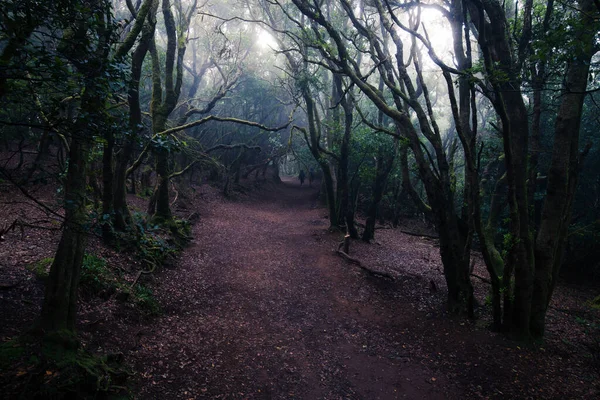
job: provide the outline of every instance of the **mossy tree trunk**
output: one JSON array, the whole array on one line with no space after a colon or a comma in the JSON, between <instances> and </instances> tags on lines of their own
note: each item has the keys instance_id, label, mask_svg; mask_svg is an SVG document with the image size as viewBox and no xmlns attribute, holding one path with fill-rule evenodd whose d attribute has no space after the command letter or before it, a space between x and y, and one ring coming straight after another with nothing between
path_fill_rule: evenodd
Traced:
<instances>
[{"instance_id":1,"label":"mossy tree trunk","mask_svg":"<svg viewBox=\"0 0 600 400\"><path fill-rule=\"evenodd\" d=\"M395 149L391 153L389 148L380 148L377 156L376 165L376 174L372 192L372 198L367 213L367 218L365 224L365 229L362 236L362 240L367 242L373 240L375 237L375 228L377 215L379 204L383 197L387 180L392 169L399 142L395 139Z\"/></svg>"},{"instance_id":2,"label":"mossy tree trunk","mask_svg":"<svg viewBox=\"0 0 600 400\"><path fill-rule=\"evenodd\" d=\"M338 180L338 187L340 210L338 220L344 222L346 226L346 232L352 239L358 239L358 231L356 227L354 219L355 215L350 196L349 168L350 148L350 143L353 125L353 119L354 105L351 93L347 94L343 94L342 80L342 76L334 76L334 83L337 87L336 91L340 97L340 104L344 112L344 130L340 147L340 154Z\"/></svg>"},{"instance_id":3,"label":"mossy tree trunk","mask_svg":"<svg viewBox=\"0 0 600 400\"><path fill-rule=\"evenodd\" d=\"M114 157L115 137L113 131L107 131L105 135L105 140L103 152L102 167L102 181L103 185L102 190L102 234L103 240L107 243L111 243L114 238L114 230L113 226L114 214L114 164L113 166Z\"/></svg>"},{"instance_id":4,"label":"mossy tree trunk","mask_svg":"<svg viewBox=\"0 0 600 400\"><path fill-rule=\"evenodd\" d=\"M515 49L509 38L511 28L507 23L504 10L500 4L493 2L481 3L469 0L469 10L479 34L478 38L489 80L494 93L492 102L502 122L510 228L510 234L502 282L505 290L503 325L517 337L525 340L541 338L544 334L545 316L562 260L580 161L578 149L579 129L591 58L593 54L594 35L598 32L598 11L593 0L580 1L573 15L580 19L571 25L573 32L564 44L574 55L565 64L565 86L555 123L552 159L548 174L547 197L544 203L538 233L534 238L536 223L532 217L531 202L535 188L537 157L528 166L529 144L529 124L527 112L521 92L515 89L521 86L521 69L526 59L531 35L532 1L526 1L523 10L523 31ZM537 150L539 138L539 92L543 85L538 76L534 87L533 151ZM547 27L554 2L550 0L546 5L544 25ZM486 263L498 264L493 256ZM510 281L514 275L514 288ZM502 77L498 80L498 71Z\"/></svg>"},{"instance_id":5,"label":"mossy tree trunk","mask_svg":"<svg viewBox=\"0 0 600 400\"><path fill-rule=\"evenodd\" d=\"M323 186L324 184L329 216L330 228L337 229L339 225L337 209L337 203L335 187L334 176L331 169L331 165L324 154L321 145L321 135L317 125L315 104L307 88L303 88L303 97L307 107L308 125L308 134L304 131L306 141L313 156L321 168L323 175Z\"/></svg>"},{"instance_id":6,"label":"mossy tree trunk","mask_svg":"<svg viewBox=\"0 0 600 400\"><path fill-rule=\"evenodd\" d=\"M60 241L50 271L46 285L44 301L42 307L40 327L47 332L75 331L77 297L79 279L86 243L87 233L85 229L88 219L86 208L86 197L87 161L89 154L90 141L88 136L89 132L82 131L72 137L69 155L69 166L65 186L65 223Z\"/></svg>"},{"instance_id":7,"label":"mossy tree trunk","mask_svg":"<svg viewBox=\"0 0 600 400\"><path fill-rule=\"evenodd\" d=\"M168 118L176 107L181 91L183 75L183 59L186 49L186 31L196 6L196 1L191 7L187 14L181 18L182 26L177 27L171 7L171 0L162 0L162 9L167 37L167 44L164 68L164 89L162 84L160 62L154 39L151 43L150 48L152 59L152 99L151 103L152 125L152 130L155 141L154 145L155 165L157 176L157 180L153 197L156 203L153 216L159 219L169 221L172 217L169 200L170 193L169 188L171 171L169 163L172 150L169 144L170 139L169 134L162 134L166 131Z\"/></svg>"},{"instance_id":8,"label":"mossy tree trunk","mask_svg":"<svg viewBox=\"0 0 600 400\"><path fill-rule=\"evenodd\" d=\"M123 148L117 158L115 168L114 201L115 229L122 231L131 230L133 221L127 203L127 189L126 185L127 177L131 172L128 168L130 162L133 156L136 140L141 130L142 124L142 118L139 93L142 68L143 62L148 52L150 44L154 34L158 1L154 1L147 15L146 21L143 27L140 40L132 55L131 68L131 79L129 83L128 100L130 114L129 119L129 134L125 139ZM135 188L135 179L132 174L132 188Z\"/></svg>"},{"instance_id":9,"label":"mossy tree trunk","mask_svg":"<svg viewBox=\"0 0 600 400\"><path fill-rule=\"evenodd\" d=\"M57 48L58 53L71 63L81 80L82 86L78 112L70 133L69 163L64 188L64 202L65 218L62 234L46 284L45 295L38 327L44 332L46 338L63 341L61 344L73 343L77 309L78 288L90 221L86 208L88 167L90 152L95 140L104 136L106 123L104 100L110 87L108 83L111 78L109 71L111 42L114 37L111 7L111 2L106 0L90 0L85 3L86 8L75 2L65 5L61 17L70 24L63 30L63 37ZM127 53L133 44L141 26L137 23L117 51L119 60Z\"/></svg>"},{"instance_id":10,"label":"mossy tree trunk","mask_svg":"<svg viewBox=\"0 0 600 400\"><path fill-rule=\"evenodd\" d=\"M548 175L547 196L543 206L541 224L536 238L534 287L531 310L531 333L534 338L541 338L545 331L545 317L557 279L566 244L567 230L571 220L573 198L575 194L580 167L579 136L583 106L592 56L596 53L595 38L599 27L598 18L598 10L592 0L583 0L579 2L579 13L580 23L577 27L578 34L571 44L577 52L576 56L570 57L566 65L566 74L561 101L554 127L554 139L551 163Z\"/></svg>"},{"instance_id":11,"label":"mossy tree trunk","mask_svg":"<svg viewBox=\"0 0 600 400\"><path fill-rule=\"evenodd\" d=\"M64 29L63 40L58 47L58 52L71 62L82 78L83 88L77 117L70 132L71 134L68 169L64 187L64 202L65 218L62 234L47 281L39 326L47 337L63 338L69 342L74 336L77 306L78 286L86 243L89 220L86 208L86 199L89 153L95 137L103 135L104 116L103 116L105 92L107 85L106 71L109 63L108 53L111 34L110 4L105 1L89 1L87 9L75 6L65 9L65 18L73 24ZM86 36L91 32L97 35L97 40L91 47ZM87 23L77 23L80 19Z\"/></svg>"}]
</instances>

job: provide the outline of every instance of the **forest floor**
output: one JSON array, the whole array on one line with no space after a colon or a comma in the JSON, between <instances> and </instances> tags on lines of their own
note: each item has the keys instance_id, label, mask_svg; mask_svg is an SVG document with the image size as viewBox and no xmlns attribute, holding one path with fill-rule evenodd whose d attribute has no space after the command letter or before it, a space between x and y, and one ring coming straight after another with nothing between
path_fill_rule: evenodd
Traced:
<instances>
[{"instance_id":1,"label":"forest floor","mask_svg":"<svg viewBox=\"0 0 600 400\"><path fill-rule=\"evenodd\" d=\"M343 234L328 231L326 212L317 202L317 190L289 179L278 185L270 184L238 194L232 199L223 199L218 190L204 184L178 202L180 214L197 213L192 242L174 262L153 277L154 292L163 310L160 317L141 317L111 299L84 300L81 308L80 335L88 349L101 353L121 353L134 370L132 394L139 399L403 399L528 398L533 399L598 398L600 391L598 325L600 318L597 311L589 308L586 302L597 294L593 288L563 284L558 288L548 318L548 334L543 346L526 347L488 330L487 283L474 279L481 318L471 321L445 313L445 286L436 241L423 236L411 236L394 229L377 229L375 245L353 241L349 251L371 269L383 272L394 279L369 274L334 253ZM20 236L14 232L0 247L0 283L22 279L23 283L0 291L0 337L6 341L26 328L37 314L42 294L41 284L29 278L23 262L50 256L54 239L36 238L36 244L22 238L18 245L6 245ZM104 250L104 256L112 263L135 262ZM475 273L485 278L486 272L478 262Z\"/></svg>"}]
</instances>

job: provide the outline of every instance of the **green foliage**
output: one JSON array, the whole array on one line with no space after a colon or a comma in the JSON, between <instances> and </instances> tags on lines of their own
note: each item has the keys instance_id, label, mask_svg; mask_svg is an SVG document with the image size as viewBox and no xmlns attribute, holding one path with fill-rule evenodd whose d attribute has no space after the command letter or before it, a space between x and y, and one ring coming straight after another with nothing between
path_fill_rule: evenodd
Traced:
<instances>
[{"instance_id":1,"label":"green foliage","mask_svg":"<svg viewBox=\"0 0 600 400\"><path fill-rule=\"evenodd\" d=\"M179 252L177 248L169 244L167 240L157 235L150 233L146 233L141 235L138 241L138 257L153 271L158 266L162 265L165 260L170 256L175 256Z\"/></svg>"},{"instance_id":2,"label":"green foliage","mask_svg":"<svg viewBox=\"0 0 600 400\"><path fill-rule=\"evenodd\" d=\"M185 147L185 143L178 140L172 135L158 135L153 137L151 141L152 148L156 151L165 151L175 153L181 151L182 148Z\"/></svg>"},{"instance_id":3,"label":"green foliage","mask_svg":"<svg viewBox=\"0 0 600 400\"><path fill-rule=\"evenodd\" d=\"M490 307L492 306L492 299L493 295L492 293L488 293L485 298L484 301L485 306Z\"/></svg>"},{"instance_id":4,"label":"green foliage","mask_svg":"<svg viewBox=\"0 0 600 400\"><path fill-rule=\"evenodd\" d=\"M127 282L123 279L121 274L110 268L106 261L102 258L92 254L86 254L84 260L82 268L81 281L82 289L97 295L111 295L115 293L122 293L116 298L126 300L127 299L137 306L143 313L150 315L160 315L160 306L154 296L152 290L148 287L142 285L138 285L132 289ZM156 250L155 259L158 258L158 253L162 250ZM147 238L152 236L145 236Z\"/></svg>"},{"instance_id":5,"label":"green foliage","mask_svg":"<svg viewBox=\"0 0 600 400\"><path fill-rule=\"evenodd\" d=\"M15 339L5 342L0 345L0 371L8 370L13 363L20 358L21 358L25 350L18 340Z\"/></svg>"},{"instance_id":6,"label":"green foliage","mask_svg":"<svg viewBox=\"0 0 600 400\"><path fill-rule=\"evenodd\" d=\"M316 74L312 71L302 70L295 78L295 84L298 89L309 89L317 91L324 91L325 88L320 79L318 74Z\"/></svg>"},{"instance_id":7,"label":"green foliage","mask_svg":"<svg viewBox=\"0 0 600 400\"><path fill-rule=\"evenodd\" d=\"M519 243L519 239L510 233L505 233L503 237L502 257L505 261L508 255L508 254L514 246L515 246Z\"/></svg>"},{"instance_id":8,"label":"green foliage","mask_svg":"<svg viewBox=\"0 0 600 400\"><path fill-rule=\"evenodd\" d=\"M49 270L54 260L54 257L47 257L33 263L29 264L26 268L35 274L38 279L44 280L48 278Z\"/></svg>"},{"instance_id":9,"label":"green foliage","mask_svg":"<svg viewBox=\"0 0 600 400\"><path fill-rule=\"evenodd\" d=\"M510 300L511 302L514 301L515 276L511 277L510 281L508 285L503 284L503 277L499 277L500 288L499 292L502 296L503 295L508 291Z\"/></svg>"},{"instance_id":10,"label":"green foliage","mask_svg":"<svg viewBox=\"0 0 600 400\"><path fill-rule=\"evenodd\" d=\"M86 254L83 261L80 282L83 288L90 291L95 294L98 294L102 292L112 293L120 286L118 278L108 266L106 260L93 254Z\"/></svg>"},{"instance_id":11,"label":"green foliage","mask_svg":"<svg viewBox=\"0 0 600 400\"><path fill-rule=\"evenodd\" d=\"M133 301L144 311L150 315L160 315L161 311L160 305L154 296L153 291L149 287L142 285L137 285L133 291L132 295L133 297Z\"/></svg>"},{"instance_id":12,"label":"green foliage","mask_svg":"<svg viewBox=\"0 0 600 400\"><path fill-rule=\"evenodd\" d=\"M63 399L67 398L88 399L112 399L128 397L124 385L126 379L131 373L122 368L120 355L112 355L100 356L90 354L77 344L73 346L65 346L65 338L72 338L73 334L69 332L63 332L47 338L42 343L37 337L23 336L0 345L0 370L4 376L14 376L10 383L10 393L24 399Z\"/></svg>"}]
</instances>

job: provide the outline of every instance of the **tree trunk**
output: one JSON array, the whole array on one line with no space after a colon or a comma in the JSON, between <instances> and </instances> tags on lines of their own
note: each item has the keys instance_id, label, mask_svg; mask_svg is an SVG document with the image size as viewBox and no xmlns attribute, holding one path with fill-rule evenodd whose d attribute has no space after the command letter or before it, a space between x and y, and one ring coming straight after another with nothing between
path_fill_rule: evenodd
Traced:
<instances>
[{"instance_id":1,"label":"tree trunk","mask_svg":"<svg viewBox=\"0 0 600 400\"><path fill-rule=\"evenodd\" d=\"M535 281L531 313L531 332L534 338L541 338L545 331L545 317L552 293L556 283L566 241L566 236L571 217L572 201L576 188L579 169L579 133L584 100L591 59L595 52L594 43L596 30L598 23L593 19L598 13L593 2L589 0L582 0L580 13L581 23L577 43L581 50L576 56L570 57L566 67L567 71L561 103L555 123L554 141L551 164L548 174L547 196L544 203L540 228L536 239L535 260Z\"/></svg>"},{"instance_id":2,"label":"tree trunk","mask_svg":"<svg viewBox=\"0 0 600 400\"><path fill-rule=\"evenodd\" d=\"M78 286L86 242L85 226L88 221L86 207L86 194L87 162L89 155L89 142L85 132L79 132L73 135L69 155L69 165L65 187L65 223L61 238L50 271L46 286L44 301L42 307L40 327L45 333L54 333L69 336L68 332L73 332L75 328ZM98 108L87 109L82 106L83 111L92 115ZM85 129L86 121L79 124ZM90 102L90 98L81 100Z\"/></svg>"},{"instance_id":3,"label":"tree trunk","mask_svg":"<svg viewBox=\"0 0 600 400\"><path fill-rule=\"evenodd\" d=\"M280 171L279 166L279 160L277 159L273 159L273 170L274 168L273 176L273 180L277 183L281 183Z\"/></svg>"},{"instance_id":4,"label":"tree trunk","mask_svg":"<svg viewBox=\"0 0 600 400\"><path fill-rule=\"evenodd\" d=\"M355 225L353 208L351 206L349 184L348 170L350 147L350 142L352 130L353 118L353 101L351 96L347 95L342 95L341 100L341 105L344 111L345 116L344 125L344 132L340 148L340 154L338 188L340 207L340 211L338 221L344 221L346 226L346 232L352 239L358 239L358 232ZM337 86L337 92L342 94L342 82L341 77L337 76L334 81Z\"/></svg>"},{"instance_id":5,"label":"tree trunk","mask_svg":"<svg viewBox=\"0 0 600 400\"><path fill-rule=\"evenodd\" d=\"M113 241L114 237L113 223L114 207L113 197L114 193L113 187L114 181L113 156L115 141L114 134L109 129L106 134L103 152L102 169L102 179L103 183L102 194L102 236L105 243L109 243Z\"/></svg>"},{"instance_id":6,"label":"tree trunk","mask_svg":"<svg viewBox=\"0 0 600 400\"><path fill-rule=\"evenodd\" d=\"M156 204L155 210L153 216L163 220L168 220L172 219L172 215L170 207L169 190L169 177L170 173L169 166L169 151L165 149L160 149L156 151L156 166L157 180L153 196L155 200Z\"/></svg>"},{"instance_id":7,"label":"tree trunk","mask_svg":"<svg viewBox=\"0 0 600 400\"><path fill-rule=\"evenodd\" d=\"M507 193L509 207L510 233L506 244L508 254L504 271L503 283L505 287L505 324L517 338L528 340L530 336L529 326L531 311L531 301L533 293L534 259L528 203L527 169L529 126L528 116L521 91L515 89L521 87L521 74L519 61L510 41L510 28L507 24L506 16L501 4L496 2L477 3L473 1L468 1L470 14L478 33L478 39L488 77L489 83L493 89L492 103L501 121L506 169ZM513 295L511 299L511 282L513 271L515 280ZM519 47L518 56L524 56L523 47ZM529 24L524 25L524 36L530 28ZM528 1L526 19L531 17ZM504 74L503 79L498 79L498 70Z\"/></svg>"},{"instance_id":8,"label":"tree trunk","mask_svg":"<svg viewBox=\"0 0 600 400\"><path fill-rule=\"evenodd\" d=\"M329 214L330 228L337 229L339 225L337 210L337 202L335 188L335 179L329 161L321 154L320 147L320 137L315 119L315 104L307 89L303 89L303 97L307 106L307 112L310 137L305 138L313 156L320 166L323 174L323 183L326 195Z\"/></svg>"},{"instance_id":9,"label":"tree trunk","mask_svg":"<svg viewBox=\"0 0 600 400\"><path fill-rule=\"evenodd\" d=\"M465 251L466 247L467 227L460 225L456 217L453 213L441 212L433 212L436 217L439 236L440 252L444 269L444 274L448 290L448 308L450 312L456 314L465 309L469 318L474 318L474 305L473 288L470 279L470 268L469 264L470 256L470 252Z\"/></svg>"},{"instance_id":10,"label":"tree trunk","mask_svg":"<svg viewBox=\"0 0 600 400\"><path fill-rule=\"evenodd\" d=\"M365 225L365 229L362 236L362 240L368 242L374 239L375 233L375 228L378 208L383 196L388 176L392 169L396 151L390 156L386 157L385 153L390 151L389 147L385 149L380 148L377 159L375 183L374 181L372 201L369 206Z\"/></svg>"},{"instance_id":11,"label":"tree trunk","mask_svg":"<svg viewBox=\"0 0 600 400\"><path fill-rule=\"evenodd\" d=\"M122 231L126 231L132 227L132 220L130 211L127 204L127 190L126 183L127 179L128 165L133 155L134 151L135 141L141 131L142 119L139 96L139 89L143 62L148 52L155 28L155 24L156 6L152 6L149 12L147 20L142 30L142 35L139 43L132 55L131 76L128 93L128 102L130 111L129 122L130 135L125 138L125 144L118 157L115 169L114 216L115 214L115 229ZM135 192L135 178L132 174L132 192Z\"/></svg>"},{"instance_id":12,"label":"tree trunk","mask_svg":"<svg viewBox=\"0 0 600 400\"><path fill-rule=\"evenodd\" d=\"M127 188L126 183L127 167L133 153L133 143L128 140L118 157L115 169L114 200L114 229L121 231L126 231L131 227L132 219L130 211L127 202ZM135 187L135 181L132 175L132 186Z\"/></svg>"},{"instance_id":13,"label":"tree trunk","mask_svg":"<svg viewBox=\"0 0 600 400\"><path fill-rule=\"evenodd\" d=\"M329 215L330 228L338 229L339 223L337 217L336 198L334 188L334 181L330 167L329 163L327 161L319 162L323 173L323 179L325 187L325 191L327 200Z\"/></svg>"},{"instance_id":14,"label":"tree trunk","mask_svg":"<svg viewBox=\"0 0 600 400\"><path fill-rule=\"evenodd\" d=\"M162 9L167 37L167 42L164 67L164 91L162 85L160 59L154 42L150 42L150 51L152 59L152 99L151 103L152 125L152 132L156 137L167 128L167 121L177 104L181 90L183 70L183 58L185 53L187 40L185 38L185 34L189 20L180 19L181 26L177 27L171 8L171 0L162 0ZM154 196L156 203L156 207L153 217L164 220L172 220L172 215L169 200L169 181L170 173L169 162L170 150L167 144L155 149L156 167L157 179ZM167 134L163 136L163 142L167 142L169 138ZM191 18L191 10L186 18Z\"/></svg>"}]
</instances>

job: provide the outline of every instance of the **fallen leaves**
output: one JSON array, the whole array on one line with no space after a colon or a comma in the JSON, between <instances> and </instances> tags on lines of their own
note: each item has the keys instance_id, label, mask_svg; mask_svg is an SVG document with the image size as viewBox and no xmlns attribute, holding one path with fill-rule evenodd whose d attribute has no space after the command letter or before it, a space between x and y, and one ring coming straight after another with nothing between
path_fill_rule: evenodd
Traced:
<instances>
[{"instance_id":1,"label":"fallen leaves","mask_svg":"<svg viewBox=\"0 0 600 400\"><path fill-rule=\"evenodd\" d=\"M326 225L310 222L319 221L320 209L310 209L309 192L284 186L233 202L220 199L215 188L210 196L199 196L190 202L201 217L194 229L194 243L184 251L176 268L168 268L156 277L156 293L165 309L165 315L147 322L126 313L117 318L114 303L83 303L82 320L95 321L94 311L102 310L108 317L102 326L83 325L89 341L96 340L98 348L121 350L138 372L135 379L136 395L142 398L364 398L417 398L448 397L561 398L566 397L593 398L600 388L584 357L582 344L588 324L576 324L570 314L550 309L551 322L548 342L539 350L518 347L481 327L485 325L449 319L445 313L445 286L438 251L433 242L391 230L377 230L378 247L353 241L350 252L399 278L392 283L370 278L350 268L330 252L340 239L326 230ZM557 287L557 297L571 314L580 302L577 290ZM476 297L483 303L488 287L475 281ZM138 346L131 347L131 339L144 330ZM13 371L11 377L27 375L27 369ZM435 281L437 292L427 290L430 281ZM556 337L568 337L572 344L563 343ZM475 265L478 274L485 274L481 264ZM31 288L32 282L20 286Z\"/></svg>"}]
</instances>

